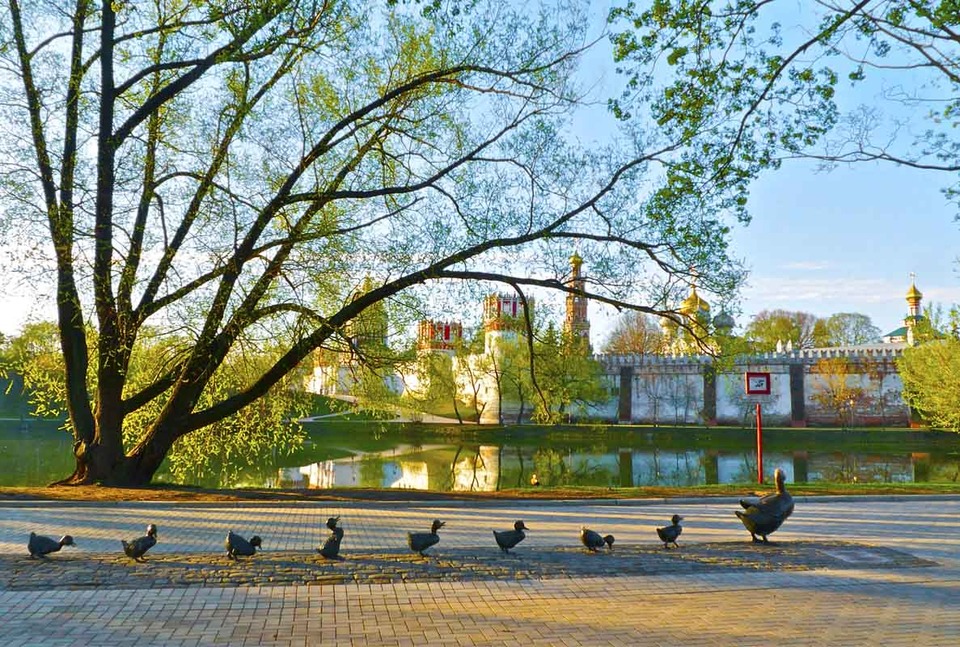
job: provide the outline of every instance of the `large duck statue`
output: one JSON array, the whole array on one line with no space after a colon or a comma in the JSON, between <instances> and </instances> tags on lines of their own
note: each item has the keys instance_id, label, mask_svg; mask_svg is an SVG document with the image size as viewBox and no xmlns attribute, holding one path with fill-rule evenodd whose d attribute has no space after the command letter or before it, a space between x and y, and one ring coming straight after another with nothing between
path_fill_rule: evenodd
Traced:
<instances>
[{"instance_id":1,"label":"large duck statue","mask_svg":"<svg viewBox=\"0 0 960 647\"><path fill-rule=\"evenodd\" d=\"M758 543L769 543L768 536L777 530L782 524L794 511L794 502L792 496L786 491L784 483L785 475L781 468L777 468L774 475L777 492L761 497L756 503L741 499L740 504L744 509L735 512L747 530L751 533L752 541Z\"/></svg>"}]
</instances>

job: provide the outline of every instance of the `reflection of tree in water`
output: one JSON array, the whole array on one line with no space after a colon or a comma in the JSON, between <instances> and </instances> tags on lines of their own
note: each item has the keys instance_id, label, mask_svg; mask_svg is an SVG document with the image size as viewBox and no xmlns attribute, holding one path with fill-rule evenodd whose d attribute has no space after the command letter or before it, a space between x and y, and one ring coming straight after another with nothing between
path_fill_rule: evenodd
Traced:
<instances>
[{"instance_id":1,"label":"reflection of tree in water","mask_svg":"<svg viewBox=\"0 0 960 647\"><path fill-rule=\"evenodd\" d=\"M533 472L537 474L540 482L546 486L599 485L613 485L615 476L610 471L600 464L591 464L590 458L580 457L575 458L569 451L563 453L554 449L538 449L533 456Z\"/></svg>"},{"instance_id":2,"label":"reflection of tree in water","mask_svg":"<svg viewBox=\"0 0 960 647\"><path fill-rule=\"evenodd\" d=\"M880 482L884 483L899 482L910 482L912 478L912 471L905 464L889 461L874 461L867 463L863 462L861 457L855 454L846 454L841 456L839 462L826 466L820 470L822 479L831 482L843 483L864 482Z\"/></svg>"},{"instance_id":3,"label":"reflection of tree in water","mask_svg":"<svg viewBox=\"0 0 960 647\"><path fill-rule=\"evenodd\" d=\"M696 452L662 452L658 449L654 449L652 453L652 460L648 465L649 469L646 474L637 474L636 479L636 485L665 486L686 486L698 484L705 482L705 472L701 456Z\"/></svg>"},{"instance_id":4,"label":"reflection of tree in water","mask_svg":"<svg viewBox=\"0 0 960 647\"><path fill-rule=\"evenodd\" d=\"M960 460L955 460L951 461L945 461L941 463L935 463L931 462L929 470L929 481L934 482L951 482L956 483L960 478Z\"/></svg>"},{"instance_id":5,"label":"reflection of tree in water","mask_svg":"<svg viewBox=\"0 0 960 647\"><path fill-rule=\"evenodd\" d=\"M757 470L756 453L747 453L741 455L741 463L737 470L731 472L731 482L738 483L748 483L753 482L756 478Z\"/></svg>"},{"instance_id":6,"label":"reflection of tree in water","mask_svg":"<svg viewBox=\"0 0 960 647\"><path fill-rule=\"evenodd\" d=\"M360 487L381 487L383 479L383 473L385 460L382 456L375 454L369 454L362 456L360 461L359 480Z\"/></svg>"},{"instance_id":7,"label":"reflection of tree in water","mask_svg":"<svg viewBox=\"0 0 960 647\"><path fill-rule=\"evenodd\" d=\"M499 490L499 472L496 476L496 484L488 485L487 480L492 477L487 472L488 467L482 453L480 446L472 447L465 453L463 445L458 445L456 452L452 461L445 489L449 490L462 489L463 481L458 477L466 473L469 477L469 482L466 486L466 490L473 491L477 490L484 491L491 489L490 485L495 485ZM502 451L502 446L498 451L498 456Z\"/></svg>"}]
</instances>

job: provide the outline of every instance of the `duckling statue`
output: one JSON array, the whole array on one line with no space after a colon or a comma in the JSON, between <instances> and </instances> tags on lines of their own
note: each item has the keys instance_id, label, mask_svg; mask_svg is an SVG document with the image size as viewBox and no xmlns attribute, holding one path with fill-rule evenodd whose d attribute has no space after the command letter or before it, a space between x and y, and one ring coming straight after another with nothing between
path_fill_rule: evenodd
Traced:
<instances>
[{"instance_id":1,"label":"duckling statue","mask_svg":"<svg viewBox=\"0 0 960 647\"><path fill-rule=\"evenodd\" d=\"M59 541L31 532L28 542L28 549L31 560L38 557L45 558L48 554L59 551L64 546L76 546L71 535L63 535Z\"/></svg>"},{"instance_id":2,"label":"duckling statue","mask_svg":"<svg viewBox=\"0 0 960 647\"><path fill-rule=\"evenodd\" d=\"M508 553L510 549L514 547L519 543L524 540L525 536L524 530L530 530L524 524L523 520L517 520L514 525L514 529L506 531L493 531L497 544L504 553Z\"/></svg>"},{"instance_id":3,"label":"duckling statue","mask_svg":"<svg viewBox=\"0 0 960 647\"><path fill-rule=\"evenodd\" d=\"M785 475L782 469L776 468L774 476L777 491L773 494L766 495L754 503L743 501L739 502L746 509L734 511L750 534L754 543L769 543L767 536L778 530L782 523L794 512L794 502L792 497L785 488Z\"/></svg>"},{"instance_id":4,"label":"duckling statue","mask_svg":"<svg viewBox=\"0 0 960 647\"><path fill-rule=\"evenodd\" d=\"M679 523L684 518L679 515L674 514L671 519L671 525L657 528L657 533L661 541L664 541L664 549L669 549L669 544L672 543L675 547L679 548L676 540L678 539L682 532L682 528Z\"/></svg>"},{"instance_id":5,"label":"duckling statue","mask_svg":"<svg viewBox=\"0 0 960 647\"><path fill-rule=\"evenodd\" d=\"M344 535L344 530L337 525L340 516L329 518L326 523L326 527L331 530L331 534L321 547L316 550L326 559L341 559L339 555L340 546Z\"/></svg>"},{"instance_id":6,"label":"duckling statue","mask_svg":"<svg viewBox=\"0 0 960 647\"><path fill-rule=\"evenodd\" d=\"M153 524L148 524L145 535L134 539L130 541L121 540L124 553L136 561L141 562L145 561L143 558L144 554L157 543L157 526Z\"/></svg>"},{"instance_id":7,"label":"duckling statue","mask_svg":"<svg viewBox=\"0 0 960 647\"><path fill-rule=\"evenodd\" d=\"M252 536L249 541L229 530L225 540L225 545L228 558L235 559L239 556L253 556L258 548L262 548L262 539L256 535Z\"/></svg>"},{"instance_id":8,"label":"duckling statue","mask_svg":"<svg viewBox=\"0 0 960 647\"><path fill-rule=\"evenodd\" d=\"M436 518L432 523L430 532L426 533L408 533L408 544L411 550L418 553L422 556L425 556L424 551L428 548L438 543L439 539L438 530L446 524Z\"/></svg>"},{"instance_id":9,"label":"duckling statue","mask_svg":"<svg viewBox=\"0 0 960 647\"><path fill-rule=\"evenodd\" d=\"M580 539L585 547L594 552L601 548L605 545L612 550L612 546L614 542L614 536L610 535L602 536L598 533L581 525L580 535Z\"/></svg>"}]
</instances>

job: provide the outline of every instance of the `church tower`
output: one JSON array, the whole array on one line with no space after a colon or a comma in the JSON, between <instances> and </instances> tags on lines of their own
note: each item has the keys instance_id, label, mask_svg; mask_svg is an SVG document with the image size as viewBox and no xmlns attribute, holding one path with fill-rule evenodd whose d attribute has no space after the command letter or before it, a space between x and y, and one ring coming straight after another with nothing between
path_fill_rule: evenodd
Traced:
<instances>
[{"instance_id":1,"label":"church tower","mask_svg":"<svg viewBox=\"0 0 960 647\"><path fill-rule=\"evenodd\" d=\"M906 329L906 341L911 346L915 344L915 329L917 325L923 318L921 304L923 294L915 287L915 275L911 272L911 285L906 295L906 299L908 306L908 314L904 321Z\"/></svg>"},{"instance_id":2,"label":"church tower","mask_svg":"<svg viewBox=\"0 0 960 647\"><path fill-rule=\"evenodd\" d=\"M566 297L566 312L564 326L564 331L570 339L581 343L588 353L590 350L590 325L587 315L587 306L588 300L584 293L585 287L585 279L581 272L583 260L578 254L574 253L570 259L571 269L571 277L567 284L576 293L568 293Z\"/></svg>"}]
</instances>

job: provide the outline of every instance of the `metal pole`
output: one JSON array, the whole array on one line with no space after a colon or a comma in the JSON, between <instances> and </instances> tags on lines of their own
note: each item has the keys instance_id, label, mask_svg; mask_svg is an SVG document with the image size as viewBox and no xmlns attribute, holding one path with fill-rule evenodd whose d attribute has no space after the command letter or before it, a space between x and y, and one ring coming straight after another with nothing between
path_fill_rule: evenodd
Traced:
<instances>
[{"instance_id":1,"label":"metal pole","mask_svg":"<svg viewBox=\"0 0 960 647\"><path fill-rule=\"evenodd\" d=\"M761 403L756 404L757 454L757 480L758 484L763 484L763 456L762 433L762 426Z\"/></svg>"}]
</instances>

